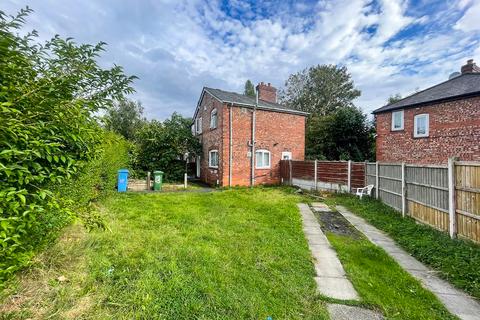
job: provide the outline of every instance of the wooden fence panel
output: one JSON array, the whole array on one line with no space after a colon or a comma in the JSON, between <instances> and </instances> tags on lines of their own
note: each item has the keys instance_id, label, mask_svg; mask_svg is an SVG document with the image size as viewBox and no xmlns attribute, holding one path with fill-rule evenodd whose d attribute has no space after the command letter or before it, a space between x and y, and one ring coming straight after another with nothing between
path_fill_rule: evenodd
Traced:
<instances>
[{"instance_id":1,"label":"wooden fence panel","mask_svg":"<svg viewBox=\"0 0 480 320\"><path fill-rule=\"evenodd\" d=\"M455 182L456 204L457 233L460 237L464 237L480 243L480 163L456 162L455 165Z\"/></svg>"},{"instance_id":2,"label":"wooden fence panel","mask_svg":"<svg viewBox=\"0 0 480 320\"><path fill-rule=\"evenodd\" d=\"M365 163L352 163L351 180L351 187L354 188L360 188L366 186L365 175Z\"/></svg>"},{"instance_id":3,"label":"wooden fence panel","mask_svg":"<svg viewBox=\"0 0 480 320\"><path fill-rule=\"evenodd\" d=\"M378 168L378 186L378 195L381 200L390 206L396 209L401 211L402 205L402 168L401 164L389 164L379 163Z\"/></svg>"},{"instance_id":4,"label":"wooden fence panel","mask_svg":"<svg viewBox=\"0 0 480 320\"><path fill-rule=\"evenodd\" d=\"M366 171L365 176L366 174L366 185L375 185L376 183L376 164L374 163L366 163L365 169Z\"/></svg>"}]
</instances>

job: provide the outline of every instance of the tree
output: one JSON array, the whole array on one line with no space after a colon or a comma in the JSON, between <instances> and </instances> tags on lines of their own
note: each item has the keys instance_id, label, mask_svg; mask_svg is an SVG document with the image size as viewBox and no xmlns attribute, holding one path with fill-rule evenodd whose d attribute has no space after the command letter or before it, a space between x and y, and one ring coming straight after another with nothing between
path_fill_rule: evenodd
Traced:
<instances>
[{"instance_id":1,"label":"tree","mask_svg":"<svg viewBox=\"0 0 480 320\"><path fill-rule=\"evenodd\" d=\"M136 136L137 145L137 149L135 157L135 168L142 171L149 171L160 170L165 172L165 181L179 181L183 179L183 175L185 171L185 154L192 156L200 153L201 149L199 141L191 132L192 119L185 118L175 112L171 117L163 122L155 120L145 123L138 132Z\"/></svg>"},{"instance_id":2,"label":"tree","mask_svg":"<svg viewBox=\"0 0 480 320\"><path fill-rule=\"evenodd\" d=\"M255 98L256 96L255 88L253 84L250 80L248 80L245 82L244 91L244 95L246 95Z\"/></svg>"},{"instance_id":3,"label":"tree","mask_svg":"<svg viewBox=\"0 0 480 320\"><path fill-rule=\"evenodd\" d=\"M123 136L128 140L133 141L135 136L135 132L140 128L145 121L145 117L142 117L143 113L143 107L139 101L136 102L128 100L121 100L114 105L114 107L108 109L107 113L104 119L106 125L106 129L117 133Z\"/></svg>"},{"instance_id":4,"label":"tree","mask_svg":"<svg viewBox=\"0 0 480 320\"><path fill-rule=\"evenodd\" d=\"M303 71L290 75L285 84L285 88L280 91L280 102L298 110L310 113L312 117L327 115L342 107L349 107L353 106L353 100L360 96L361 92L355 88L353 81L345 66L341 67L333 65L318 65L303 70Z\"/></svg>"},{"instance_id":5,"label":"tree","mask_svg":"<svg viewBox=\"0 0 480 320\"><path fill-rule=\"evenodd\" d=\"M355 107L348 106L339 108L334 112L326 116L320 117L314 117L310 119L311 123L307 128L306 143L306 156L310 159L345 160L361 161L370 160L374 158L372 146L375 140L373 133L374 129L372 125L368 120L366 115L359 109Z\"/></svg>"},{"instance_id":6,"label":"tree","mask_svg":"<svg viewBox=\"0 0 480 320\"><path fill-rule=\"evenodd\" d=\"M387 104L392 104L401 100L402 100L402 98L401 94L397 93L395 95L391 95L387 100Z\"/></svg>"}]
</instances>

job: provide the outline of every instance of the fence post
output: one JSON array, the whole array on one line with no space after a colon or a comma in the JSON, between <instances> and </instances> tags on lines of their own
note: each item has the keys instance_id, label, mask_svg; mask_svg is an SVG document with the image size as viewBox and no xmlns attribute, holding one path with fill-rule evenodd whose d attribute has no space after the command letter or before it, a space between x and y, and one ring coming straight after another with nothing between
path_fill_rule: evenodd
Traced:
<instances>
[{"instance_id":1,"label":"fence post","mask_svg":"<svg viewBox=\"0 0 480 320\"><path fill-rule=\"evenodd\" d=\"M149 189L150 191L151 185L150 187L151 179L151 174L149 170L147 173L146 187L148 191Z\"/></svg>"},{"instance_id":2,"label":"fence post","mask_svg":"<svg viewBox=\"0 0 480 320\"><path fill-rule=\"evenodd\" d=\"M456 206L455 199L455 158L448 158L448 183L449 205L449 233L451 238L455 237L457 232L456 227L456 209L455 204Z\"/></svg>"},{"instance_id":3,"label":"fence post","mask_svg":"<svg viewBox=\"0 0 480 320\"><path fill-rule=\"evenodd\" d=\"M348 166L347 170L348 174L347 181L347 187L348 193L351 193L351 183L352 167L352 161L350 160L348 160L347 166Z\"/></svg>"},{"instance_id":4,"label":"fence post","mask_svg":"<svg viewBox=\"0 0 480 320\"><path fill-rule=\"evenodd\" d=\"M406 171L405 162L402 162L401 167L401 174L402 184L401 188L402 200L402 217L405 217L406 213Z\"/></svg>"},{"instance_id":5,"label":"fence post","mask_svg":"<svg viewBox=\"0 0 480 320\"><path fill-rule=\"evenodd\" d=\"M289 185L293 185L292 172L292 160L288 160L289 164Z\"/></svg>"},{"instance_id":6,"label":"fence post","mask_svg":"<svg viewBox=\"0 0 480 320\"><path fill-rule=\"evenodd\" d=\"M375 187L375 191L376 199L380 198L379 197L379 163L377 160L375 164L376 166L376 174Z\"/></svg>"},{"instance_id":7,"label":"fence post","mask_svg":"<svg viewBox=\"0 0 480 320\"><path fill-rule=\"evenodd\" d=\"M318 188L318 184L317 186L318 178L318 160L315 160L314 163L314 182L315 186L314 188L317 192Z\"/></svg>"}]
</instances>

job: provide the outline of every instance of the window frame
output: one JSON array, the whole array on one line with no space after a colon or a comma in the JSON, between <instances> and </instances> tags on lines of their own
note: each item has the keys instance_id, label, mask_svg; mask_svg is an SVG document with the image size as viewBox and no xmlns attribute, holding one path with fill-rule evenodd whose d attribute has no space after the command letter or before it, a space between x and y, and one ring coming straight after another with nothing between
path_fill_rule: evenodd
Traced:
<instances>
[{"instance_id":1,"label":"window frame","mask_svg":"<svg viewBox=\"0 0 480 320\"><path fill-rule=\"evenodd\" d=\"M257 149L259 150L255 150L255 168L258 169L270 169L271 167L271 153L269 150L263 149ZM266 152L268 155L268 166L266 166L263 164L263 160L264 160L263 156ZM258 158L257 153L261 153L262 155L262 166L258 166Z\"/></svg>"},{"instance_id":2,"label":"window frame","mask_svg":"<svg viewBox=\"0 0 480 320\"><path fill-rule=\"evenodd\" d=\"M391 112L391 131L400 131L404 130L404 110L397 110ZM399 128L395 128L395 123L394 118L395 120L395 114L400 114L401 116L401 125Z\"/></svg>"},{"instance_id":3,"label":"window frame","mask_svg":"<svg viewBox=\"0 0 480 320\"><path fill-rule=\"evenodd\" d=\"M213 149L209 151L208 156L208 162L209 168L211 168L218 169L219 163L219 154L218 149ZM216 157L217 163L216 165L212 165L212 153L216 153L217 155Z\"/></svg>"},{"instance_id":4,"label":"window frame","mask_svg":"<svg viewBox=\"0 0 480 320\"><path fill-rule=\"evenodd\" d=\"M212 129L216 129L218 126L218 112L216 108L215 108L211 111L210 116L210 128ZM214 126L212 119L215 117Z\"/></svg>"},{"instance_id":5,"label":"window frame","mask_svg":"<svg viewBox=\"0 0 480 320\"><path fill-rule=\"evenodd\" d=\"M413 134L414 138L420 138L429 137L429 115L428 113L424 113L422 114L418 114L414 116L414 128L413 126L414 131ZM423 134L419 134L417 133L418 125L418 120L420 117L424 117L426 118L425 133Z\"/></svg>"},{"instance_id":6,"label":"window frame","mask_svg":"<svg viewBox=\"0 0 480 320\"><path fill-rule=\"evenodd\" d=\"M197 117L195 121L195 130L196 134L201 134L202 132L202 117Z\"/></svg>"}]
</instances>

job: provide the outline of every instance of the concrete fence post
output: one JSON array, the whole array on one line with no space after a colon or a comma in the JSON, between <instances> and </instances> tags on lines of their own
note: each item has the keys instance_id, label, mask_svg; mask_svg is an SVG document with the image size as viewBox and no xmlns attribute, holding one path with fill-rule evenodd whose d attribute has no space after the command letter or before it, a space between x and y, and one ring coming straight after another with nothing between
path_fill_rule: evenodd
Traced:
<instances>
[{"instance_id":1,"label":"concrete fence post","mask_svg":"<svg viewBox=\"0 0 480 320\"><path fill-rule=\"evenodd\" d=\"M150 190L151 188L151 172L148 171L147 173L146 186L147 190Z\"/></svg>"},{"instance_id":2,"label":"concrete fence post","mask_svg":"<svg viewBox=\"0 0 480 320\"><path fill-rule=\"evenodd\" d=\"M402 162L401 167L401 181L402 185L401 185L402 205L402 217L405 217L407 209L406 204L406 169L405 162Z\"/></svg>"},{"instance_id":3,"label":"concrete fence post","mask_svg":"<svg viewBox=\"0 0 480 320\"><path fill-rule=\"evenodd\" d=\"M375 164L376 168L375 189L375 196L377 200L379 197L379 163L377 160Z\"/></svg>"},{"instance_id":4,"label":"concrete fence post","mask_svg":"<svg viewBox=\"0 0 480 320\"><path fill-rule=\"evenodd\" d=\"M457 232L456 227L456 212L455 189L455 158L448 158L448 185L449 207L449 233L451 238L455 238Z\"/></svg>"},{"instance_id":5,"label":"concrete fence post","mask_svg":"<svg viewBox=\"0 0 480 320\"><path fill-rule=\"evenodd\" d=\"M347 187L348 193L351 193L351 186L352 166L352 162L350 159L347 164L347 171L348 175L347 176Z\"/></svg>"},{"instance_id":6,"label":"concrete fence post","mask_svg":"<svg viewBox=\"0 0 480 320\"><path fill-rule=\"evenodd\" d=\"M318 188L318 160L315 160L314 163L314 188L317 192Z\"/></svg>"}]
</instances>

